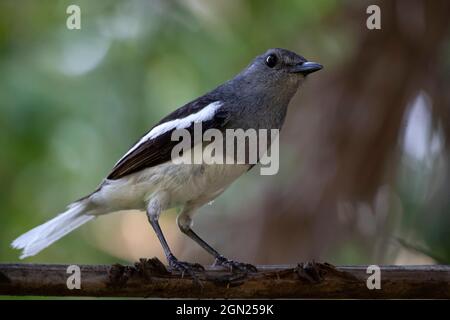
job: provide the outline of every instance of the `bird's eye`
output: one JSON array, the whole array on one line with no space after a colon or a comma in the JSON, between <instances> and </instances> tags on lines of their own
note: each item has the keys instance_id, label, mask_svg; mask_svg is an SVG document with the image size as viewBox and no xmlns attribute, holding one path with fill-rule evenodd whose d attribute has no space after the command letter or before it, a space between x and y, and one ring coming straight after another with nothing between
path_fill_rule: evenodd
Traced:
<instances>
[{"instance_id":1,"label":"bird's eye","mask_svg":"<svg viewBox=\"0 0 450 320\"><path fill-rule=\"evenodd\" d=\"M265 62L268 67L273 68L276 64L278 59L277 58L274 54L269 55L266 59Z\"/></svg>"}]
</instances>

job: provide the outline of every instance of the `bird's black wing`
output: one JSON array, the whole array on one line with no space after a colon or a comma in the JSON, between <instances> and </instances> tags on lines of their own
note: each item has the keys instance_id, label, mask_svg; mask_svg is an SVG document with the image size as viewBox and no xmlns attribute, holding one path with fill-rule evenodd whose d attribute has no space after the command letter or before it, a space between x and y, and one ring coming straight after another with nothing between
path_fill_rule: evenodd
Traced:
<instances>
[{"instance_id":1,"label":"bird's black wing","mask_svg":"<svg viewBox=\"0 0 450 320\"><path fill-rule=\"evenodd\" d=\"M137 147L120 160L114 167L106 179L114 180L119 179L125 176L147 168L152 167L171 160L171 152L173 147L180 142L171 140L172 132L177 129L172 129L151 139L141 142L137 142ZM185 118L191 114L198 112L205 107L218 100L205 96L191 102L176 110L164 118L156 125L152 129L160 125L172 120ZM228 120L228 113L224 110L223 105L215 112L213 117L209 120L202 122L202 131L212 128L220 129L225 127ZM185 128L192 134L195 123L191 123L190 127Z\"/></svg>"}]
</instances>

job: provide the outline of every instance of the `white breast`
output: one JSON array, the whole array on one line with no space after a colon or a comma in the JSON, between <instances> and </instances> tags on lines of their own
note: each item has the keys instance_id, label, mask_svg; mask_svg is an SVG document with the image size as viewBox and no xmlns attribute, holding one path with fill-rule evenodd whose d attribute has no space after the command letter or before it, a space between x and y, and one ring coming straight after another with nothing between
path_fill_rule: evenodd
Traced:
<instances>
[{"instance_id":1,"label":"white breast","mask_svg":"<svg viewBox=\"0 0 450 320\"><path fill-rule=\"evenodd\" d=\"M146 206L146 202L151 198L153 194L159 191L166 191L170 197L168 208L182 205L188 202L194 202L202 205L212 200L225 190L231 183L248 170L249 166L247 165L214 164L210 165L202 164L195 165L185 164L174 164L169 161L160 165L137 172L120 179L107 181L99 191L92 196L92 201L102 208L100 214L114 211L132 209L139 209L144 210Z\"/></svg>"}]
</instances>

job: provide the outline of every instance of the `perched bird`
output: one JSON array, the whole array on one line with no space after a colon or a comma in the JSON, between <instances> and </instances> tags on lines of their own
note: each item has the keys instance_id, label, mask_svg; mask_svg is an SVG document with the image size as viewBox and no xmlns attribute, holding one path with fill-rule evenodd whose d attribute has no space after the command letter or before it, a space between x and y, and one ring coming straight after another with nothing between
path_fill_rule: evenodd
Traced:
<instances>
[{"instance_id":1,"label":"perched bird","mask_svg":"<svg viewBox=\"0 0 450 320\"><path fill-rule=\"evenodd\" d=\"M116 211L130 209L145 210L151 225L158 237L171 268L178 271L191 273L201 267L197 264L180 261L173 255L160 227L158 220L162 211L175 207L182 207L176 221L180 230L196 242L215 258L215 264L229 268L247 271L256 271L255 266L226 259L196 234L192 229L192 218L197 209L216 198L236 179L251 168L253 164L176 164L171 161L171 152L176 143L171 137L174 131L185 129L191 130L196 124L201 123L204 130L213 128L223 132L227 129L281 129L289 103L307 74L323 69L320 64L308 61L303 57L285 49L274 48L257 57L238 75L206 94L184 105L161 120L128 151L116 164L109 174L94 192L70 204L65 212L25 233L12 242L12 248L23 249L21 258L33 256L68 233L98 216Z\"/></svg>"}]
</instances>

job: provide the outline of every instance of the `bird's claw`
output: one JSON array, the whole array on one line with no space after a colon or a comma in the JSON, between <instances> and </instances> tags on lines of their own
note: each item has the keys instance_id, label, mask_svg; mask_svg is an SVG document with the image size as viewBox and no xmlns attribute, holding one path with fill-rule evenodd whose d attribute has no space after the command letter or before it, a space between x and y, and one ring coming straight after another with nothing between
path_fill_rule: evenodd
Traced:
<instances>
[{"instance_id":1,"label":"bird's claw","mask_svg":"<svg viewBox=\"0 0 450 320\"><path fill-rule=\"evenodd\" d=\"M222 266L228 268L231 272L235 272L235 271L248 273L248 272L252 273L256 273L258 271L256 267L255 266L251 264L238 262L233 260L226 259L225 257L221 256L217 257L214 263L214 265Z\"/></svg>"},{"instance_id":2,"label":"bird's claw","mask_svg":"<svg viewBox=\"0 0 450 320\"><path fill-rule=\"evenodd\" d=\"M169 265L171 269L171 271L177 271L181 272L181 274L182 278L186 274L193 278L195 282L198 282L198 278L195 272L202 272L205 270L203 266L197 263L192 263L181 261L180 261L172 255L168 257L168 259Z\"/></svg>"}]
</instances>

